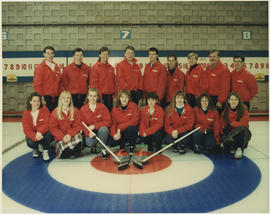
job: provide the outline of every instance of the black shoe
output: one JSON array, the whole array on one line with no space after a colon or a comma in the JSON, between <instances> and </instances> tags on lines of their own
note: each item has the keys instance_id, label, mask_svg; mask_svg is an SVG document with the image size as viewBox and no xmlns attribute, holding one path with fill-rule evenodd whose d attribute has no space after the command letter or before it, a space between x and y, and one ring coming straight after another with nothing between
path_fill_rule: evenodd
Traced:
<instances>
[{"instance_id":1,"label":"black shoe","mask_svg":"<svg viewBox=\"0 0 270 214\"><path fill-rule=\"evenodd\" d=\"M194 153L199 154L200 154L200 152L199 145L195 144L194 147Z\"/></svg>"},{"instance_id":2,"label":"black shoe","mask_svg":"<svg viewBox=\"0 0 270 214\"><path fill-rule=\"evenodd\" d=\"M109 156L109 155L106 150L102 150L101 153L101 155L102 159L107 160Z\"/></svg>"},{"instance_id":3,"label":"black shoe","mask_svg":"<svg viewBox=\"0 0 270 214\"><path fill-rule=\"evenodd\" d=\"M185 154L186 152L184 147L182 146L180 146L179 150L179 154Z\"/></svg>"}]
</instances>

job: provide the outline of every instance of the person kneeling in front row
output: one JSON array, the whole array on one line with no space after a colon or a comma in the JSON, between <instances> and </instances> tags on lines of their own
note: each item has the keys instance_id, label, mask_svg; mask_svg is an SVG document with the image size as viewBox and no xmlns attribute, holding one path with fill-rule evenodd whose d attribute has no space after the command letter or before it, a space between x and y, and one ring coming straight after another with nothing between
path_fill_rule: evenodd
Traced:
<instances>
[{"instance_id":1,"label":"person kneeling in front row","mask_svg":"<svg viewBox=\"0 0 270 214\"><path fill-rule=\"evenodd\" d=\"M103 143L107 144L107 140L109 136L109 128L111 124L111 117L109 111L105 105L101 103L101 101L100 94L98 90L94 88L90 88L87 95L86 99L85 104L81 109L80 111L82 119L82 123L83 121L89 128L92 132L89 132L87 128L83 126L82 129L83 129L84 137L85 142L86 146L91 148L91 153L96 155L97 151L96 147L97 145L97 140L95 136L96 134L98 138L100 138ZM101 155L102 159L108 159L109 155L108 153L102 145L100 145L101 147Z\"/></svg>"},{"instance_id":2,"label":"person kneeling in front row","mask_svg":"<svg viewBox=\"0 0 270 214\"><path fill-rule=\"evenodd\" d=\"M23 114L22 120L23 130L26 136L26 140L27 146L28 146L33 149L33 157L35 158L39 157L39 152L38 148L42 146L43 154L42 152L43 160L47 162L50 158L48 152L50 143L53 139L49 131L49 121L50 113L48 109L44 104L43 106L41 101L42 99L41 95L36 92L32 93L31 93L29 97L28 97L26 109Z\"/></svg>"},{"instance_id":3,"label":"person kneeling in front row","mask_svg":"<svg viewBox=\"0 0 270 214\"><path fill-rule=\"evenodd\" d=\"M249 141L251 137L251 133L249 129L249 118L248 111L242 101L239 95L235 92L231 92L228 96L224 111L221 116L221 132L222 136L221 140L223 144L225 154L226 153L234 153L234 159L241 159L243 155L244 149L247 148Z\"/></svg>"},{"instance_id":4,"label":"person kneeling in front row","mask_svg":"<svg viewBox=\"0 0 270 214\"><path fill-rule=\"evenodd\" d=\"M141 138L141 141L145 142L148 146L148 151L150 152L154 151L153 146L153 142L157 143L156 144L156 148L155 151L157 151L161 149L161 141L163 136L163 132L162 128L164 123L164 110L157 104L158 102L158 96L155 92L151 92L149 93L148 93L146 98L147 102L147 106L143 107L141 110L140 115L140 119L139 134Z\"/></svg>"},{"instance_id":5,"label":"person kneeling in front row","mask_svg":"<svg viewBox=\"0 0 270 214\"><path fill-rule=\"evenodd\" d=\"M194 123L194 114L192 109L189 105L185 103L185 96L184 92L180 91L177 91L174 96L171 103L169 105L166 110L165 123L165 127L166 135L162 141L164 143L168 144L173 142L181 137L185 135L192 130ZM188 136L181 141L173 145L172 148L173 152L183 154L186 152L185 147L189 146L190 140L190 136Z\"/></svg>"},{"instance_id":6,"label":"person kneeling in front row","mask_svg":"<svg viewBox=\"0 0 270 214\"><path fill-rule=\"evenodd\" d=\"M112 125L110 129L111 136L108 144L113 147L119 145L120 145L120 149L125 149L125 143L127 142L129 145L129 154L131 155L134 153L136 141L138 134L137 126L139 121L139 110L137 105L133 102L132 103L130 92L126 90L121 90L116 99L115 106L112 110L111 114L112 120Z\"/></svg>"},{"instance_id":7,"label":"person kneeling in front row","mask_svg":"<svg viewBox=\"0 0 270 214\"><path fill-rule=\"evenodd\" d=\"M56 158L69 158L67 157L73 158L77 157L81 155L82 141L82 137L80 133L82 126L81 118L79 110L73 106L72 97L69 91L65 91L60 94L58 106L52 113L50 118L49 127L50 131L54 137L56 142L55 146Z\"/></svg>"},{"instance_id":8,"label":"person kneeling in front row","mask_svg":"<svg viewBox=\"0 0 270 214\"><path fill-rule=\"evenodd\" d=\"M194 145L194 152L197 153L214 152L218 145L220 145L220 122L218 113L214 106L213 106L211 98L207 93L203 93L198 97L197 102L197 106L193 109L195 118L195 128L200 127L200 130L197 131L192 134L192 141Z\"/></svg>"}]
</instances>

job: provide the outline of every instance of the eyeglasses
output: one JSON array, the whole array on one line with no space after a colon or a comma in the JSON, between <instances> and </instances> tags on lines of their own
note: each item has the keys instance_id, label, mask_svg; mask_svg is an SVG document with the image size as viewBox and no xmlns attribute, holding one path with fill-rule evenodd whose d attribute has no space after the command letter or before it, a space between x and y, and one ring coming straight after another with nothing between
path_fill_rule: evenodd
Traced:
<instances>
[{"instance_id":1,"label":"eyeglasses","mask_svg":"<svg viewBox=\"0 0 270 214\"><path fill-rule=\"evenodd\" d=\"M242 63L242 61L234 61L234 63Z\"/></svg>"}]
</instances>

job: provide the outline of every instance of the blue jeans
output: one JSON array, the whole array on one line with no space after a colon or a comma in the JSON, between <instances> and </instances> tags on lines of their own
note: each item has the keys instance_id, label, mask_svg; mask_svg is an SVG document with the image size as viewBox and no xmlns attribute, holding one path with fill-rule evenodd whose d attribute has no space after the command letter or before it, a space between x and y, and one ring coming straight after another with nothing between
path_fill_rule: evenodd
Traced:
<instances>
[{"instance_id":1,"label":"blue jeans","mask_svg":"<svg viewBox=\"0 0 270 214\"><path fill-rule=\"evenodd\" d=\"M104 141L104 144L107 144L107 142L109 134L109 129L107 127L103 126L98 129L99 130L94 130L95 134L100 138L103 143ZM93 147L97 145L97 140L94 136L94 138L91 138L88 136L83 137L85 138L85 143L87 147ZM104 148L101 144L101 148L103 149Z\"/></svg>"},{"instance_id":2,"label":"blue jeans","mask_svg":"<svg viewBox=\"0 0 270 214\"><path fill-rule=\"evenodd\" d=\"M34 141L31 139L26 137L26 140L27 146L33 149L38 149L38 144L41 144L42 145L44 150L49 150L49 146L51 141L53 141L53 137L50 133L49 131L47 132L43 135L45 137L42 140L38 141Z\"/></svg>"}]
</instances>

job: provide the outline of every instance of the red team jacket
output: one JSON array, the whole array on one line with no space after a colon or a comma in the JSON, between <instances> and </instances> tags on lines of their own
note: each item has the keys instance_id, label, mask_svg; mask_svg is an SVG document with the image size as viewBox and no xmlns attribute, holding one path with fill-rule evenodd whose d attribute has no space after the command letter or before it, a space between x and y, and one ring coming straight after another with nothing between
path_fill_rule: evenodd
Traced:
<instances>
[{"instance_id":1,"label":"red team jacket","mask_svg":"<svg viewBox=\"0 0 270 214\"><path fill-rule=\"evenodd\" d=\"M117 132L118 127L121 131L123 131L130 126L137 126L139 121L139 111L138 106L134 103L129 101L128 106L124 113L120 106L116 108L116 107L113 108L111 112L112 121L112 125L110 129L111 136L114 136Z\"/></svg>"},{"instance_id":2,"label":"red team jacket","mask_svg":"<svg viewBox=\"0 0 270 214\"><path fill-rule=\"evenodd\" d=\"M198 64L195 68L194 67L190 73L190 68L187 70L186 75L186 94L191 94L195 96L197 98L201 93L209 91L208 90L208 81L207 72L202 69L201 65Z\"/></svg>"},{"instance_id":3,"label":"red team jacket","mask_svg":"<svg viewBox=\"0 0 270 214\"><path fill-rule=\"evenodd\" d=\"M34 77L33 84L34 90L40 94L42 96L48 95L53 97L58 96L59 96L62 91L63 91L62 80L62 76L63 76L57 64L55 62L55 67L53 72L50 67L46 64L45 60L43 60L41 64L38 65L34 72Z\"/></svg>"},{"instance_id":4,"label":"red team jacket","mask_svg":"<svg viewBox=\"0 0 270 214\"><path fill-rule=\"evenodd\" d=\"M166 96L166 101L170 103L173 98L173 97L178 90L184 91L185 79L185 75L177 66L176 68L173 75L172 76L168 70L167 71L167 78L166 89L167 87Z\"/></svg>"},{"instance_id":5,"label":"red team jacket","mask_svg":"<svg viewBox=\"0 0 270 214\"><path fill-rule=\"evenodd\" d=\"M101 98L103 94L115 94L116 90L115 85L115 75L113 66L108 63L106 64L104 64L98 61L91 69L90 76L90 86L91 88L95 88L99 90L101 96Z\"/></svg>"},{"instance_id":6,"label":"red team jacket","mask_svg":"<svg viewBox=\"0 0 270 214\"><path fill-rule=\"evenodd\" d=\"M152 115L151 120L148 111L149 107L148 105L142 108L140 114L140 119L139 132L140 136L143 136L143 133L146 133L147 136L154 134L157 131L163 128L164 122L164 111L160 106L156 104L155 107L154 112Z\"/></svg>"},{"instance_id":7,"label":"red team jacket","mask_svg":"<svg viewBox=\"0 0 270 214\"><path fill-rule=\"evenodd\" d=\"M80 110L81 118L82 122L84 122L87 126L94 125L95 125L95 130L97 130L101 127L104 126L108 128L110 127L111 123L111 116L107 108L104 104L100 103L98 103L96 104L96 108L94 112L89 108L89 103L86 103ZM82 129L86 136L89 136L89 132L83 125Z\"/></svg>"},{"instance_id":8,"label":"red team jacket","mask_svg":"<svg viewBox=\"0 0 270 214\"><path fill-rule=\"evenodd\" d=\"M209 86L208 90L208 94L214 96L218 96L218 102L222 103L226 102L227 96L230 90L230 72L226 66L219 61L213 70L210 69L210 66L207 66L206 70L208 77L208 82Z\"/></svg>"},{"instance_id":9,"label":"red team jacket","mask_svg":"<svg viewBox=\"0 0 270 214\"><path fill-rule=\"evenodd\" d=\"M63 85L65 90L70 92L72 94L87 94L88 90L89 80L90 71L90 67L83 63L80 68L76 66L75 62L73 62L73 63L67 66L63 69Z\"/></svg>"},{"instance_id":10,"label":"red team jacket","mask_svg":"<svg viewBox=\"0 0 270 214\"><path fill-rule=\"evenodd\" d=\"M234 70L231 74L232 80L232 91L233 91L239 94L242 100L248 102L258 93L258 88L255 77L249 72L243 68L238 71Z\"/></svg>"},{"instance_id":11,"label":"red team jacket","mask_svg":"<svg viewBox=\"0 0 270 214\"><path fill-rule=\"evenodd\" d=\"M196 107L192 110L194 111L195 123L195 128L200 127L200 131L203 132L207 129L213 130L214 136L217 143L218 144L220 144L220 123L219 116L217 110L213 110L215 111L209 109L207 113L206 114L200 109L197 108L199 107Z\"/></svg>"},{"instance_id":12,"label":"red team jacket","mask_svg":"<svg viewBox=\"0 0 270 214\"><path fill-rule=\"evenodd\" d=\"M175 130L177 130L179 134L186 132L184 131L188 131L192 130L194 123L194 115L193 110L188 104L184 104L184 109L182 114L180 118L178 114L176 109L175 107L172 113L169 110L166 114L165 119L165 131L170 135L172 135L172 131Z\"/></svg>"},{"instance_id":13,"label":"red team jacket","mask_svg":"<svg viewBox=\"0 0 270 214\"><path fill-rule=\"evenodd\" d=\"M43 107L39 109L39 112L37 118L37 125L35 126L34 127L33 120L31 113L31 110L25 110L23 114L22 119L23 130L27 138L29 138L34 141L36 141L35 136L36 136L36 132L39 132L43 134L44 135L49 129L49 123L50 113L46 106L41 106Z\"/></svg>"},{"instance_id":14,"label":"red team jacket","mask_svg":"<svg viewBox=\"0 0 270 214\"><path fill-rule=\"evenodd\" d=\"M236 121L237 117L237 111L233 112L230 108L229 111L228 120L230 124L233 129L238 127L241 126L245 126L247 129L249 126L249 115L247 110L245 110L244 114L240 120L241 121ZM221 116L221 120L220 118L221 124L221 134L223 134L223 130L226 125L225 121L223 119L224 111Z\"/></svg>"},{"instance_id":15,"label":"red team jacket","mask_svg":"<svg viewBox=\"0 0 270 214\"><path fill-rule=\"evenodd\" d=\"M146 92L153 92L157 93L160 101L163 98L165 91L167 79L166 81L167 77L166 67L158 61L153 65L152 69L150 63L146 64L144 71L143 80L143 91Z\"/></svg>"},{"instance_id":16,"label":"red team jacket","mask_svg":"<svg viewBox=\"0 0 270 214\"><path fill-rule=\"evenodd\" d=\"M70 112L68 112L67 116L66 114L62 112L63 118L62 120L59 120L57 116L57 107L51 114L51 115L49 123L49 129L51 133L54 137L56 141L62 141L65 135L69 134L72 137L79 133L82 127L81 118L79 110L75 107L74 108L74 112L73 119L70 120L69 118L70 116Z\"/></svg>"},{"instance_id":17,"label":"red team jacket","mask_svg":"<svg viewBox=\"0 0 270 214\"><path fill-rule=\"evenodd\" d=\"M133 59L133 64L130 64L125 57L116 67L116 73L117 87L117 91L119 92L124 89L131 91L132 90L136 91L141 90L142 90L143 83L142 80L142 76L141 71L136 59Z\"/></svg>"}]
</instances>

